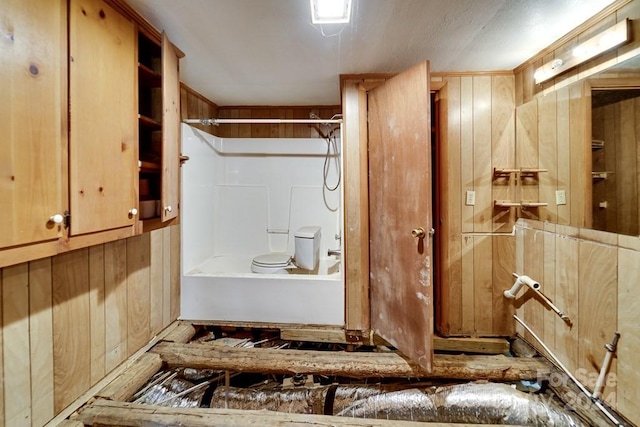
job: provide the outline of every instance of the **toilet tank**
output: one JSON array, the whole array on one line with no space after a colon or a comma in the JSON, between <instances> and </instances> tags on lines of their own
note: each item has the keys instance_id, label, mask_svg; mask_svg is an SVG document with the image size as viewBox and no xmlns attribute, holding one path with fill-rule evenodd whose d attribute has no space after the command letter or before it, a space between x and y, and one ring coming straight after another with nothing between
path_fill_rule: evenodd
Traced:
<instances>
[{"instance_id":1,"label":"toilet tank","mask_svg":"<svg viewBox=\"0 0 640 427\"><path fill-rule=\"evenodd\" d=\"M299 269L314 270L317 266L319 258L319 253L321 238L321 227L317 226L307 226L299 228L295 233L295 263Z\"/></svg>"}]
</instances>

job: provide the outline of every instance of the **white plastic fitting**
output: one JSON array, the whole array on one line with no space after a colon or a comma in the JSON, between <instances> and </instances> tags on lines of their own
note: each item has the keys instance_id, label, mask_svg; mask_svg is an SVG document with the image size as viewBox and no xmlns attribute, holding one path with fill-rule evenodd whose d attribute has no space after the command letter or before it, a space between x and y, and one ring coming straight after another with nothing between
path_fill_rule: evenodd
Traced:
<instances>
[{"instance_id":1,"label":"white plastic fitting","mask_svg":"<svg viewBox=\"0 0 640 427\"><path fill-rule=\"evenodd\" d=\"M136 216L138 214L138 210L135 208L133 208L129 210L129 214L132 216Z\"/></svg>"},{"instance_id":2,"label":"white plastic fitting","mask_svg":"<svg viewBox=\"0 0 640 427\"><path fill-rule=\"evenodd\" d=\"M528 276L524 275L518 276L514 274L516 277L516 281L510 289L504 291L504 296L509 299L515 299L517 294L522 286L524 285L528 286L535 291L539 290L541 286L540 283L532 279Z\"/></svg>"}]
</instances>

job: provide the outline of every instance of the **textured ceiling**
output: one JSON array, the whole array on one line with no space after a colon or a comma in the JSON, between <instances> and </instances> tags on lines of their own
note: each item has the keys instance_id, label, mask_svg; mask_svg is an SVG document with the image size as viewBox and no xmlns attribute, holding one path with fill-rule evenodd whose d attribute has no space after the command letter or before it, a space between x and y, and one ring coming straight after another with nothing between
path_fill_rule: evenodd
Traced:
<instances>
[{"instance_id":1,"label":"textured ceiling","mask_svg":"<svg viewBox=\"0 0 640 427\"><path fill-rule=\"evenodd\" d=\"M608 5L613 0L353 0L352 23L343 25L311 25L308 0L127 0L134 8L160 30L165 29L172 40L187 55L181 61L181 80L219 105L339 105L339 75L355 73L397 73L425 59L430 60L432 71L484 71L513 69Z\"/></svg>"}]
</instances>

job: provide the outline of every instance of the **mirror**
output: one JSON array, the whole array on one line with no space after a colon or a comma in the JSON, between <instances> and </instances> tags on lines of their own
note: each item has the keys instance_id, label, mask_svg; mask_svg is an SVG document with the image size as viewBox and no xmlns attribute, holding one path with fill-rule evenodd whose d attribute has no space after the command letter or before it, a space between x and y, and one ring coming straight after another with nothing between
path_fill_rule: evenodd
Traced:
<instances>
[{"instance_id":1,"label":"mirror","mask_svg":"<svg viewBox=\"0 0 640 427\"><path fill-rule=\"evenodd\" d=\"M596 88L592 89L592 198L592 225L594 229L628 235L640 235L640 206L639 202L640 182L640 148L638 144L640 137L640 88Z\"/></svg>"},{"instance_id":2,"label":"mirror","mask_svg":"<svg viewBox=\"0 0 640 427\"><path fill-rule=\"evenodd\" d=\"M592 145L592 228L604 231L628 235L640 235L640 57L635 57L608 69L595 76L597 83L592 85L591 98Z\"/></svg>"}]
</instances>

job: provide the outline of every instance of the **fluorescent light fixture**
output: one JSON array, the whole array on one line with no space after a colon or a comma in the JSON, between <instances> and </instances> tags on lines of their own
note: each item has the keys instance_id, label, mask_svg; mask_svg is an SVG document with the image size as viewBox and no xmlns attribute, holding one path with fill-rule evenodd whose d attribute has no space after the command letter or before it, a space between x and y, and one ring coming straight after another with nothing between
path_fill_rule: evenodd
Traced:
<instances>
[{"instance_id":1,"label":"fluorescent light fixture","mask_svg":"<svg viewBox=\"0 0 640 427\"><path fill-rule=\"evenodd\" d=\"M352 0L310 0L312 19L312 24L325 24L348 23L350 19L351 9L351 4Z\"/></svg>"},{"instance_id":2,"label":"fluorescent light fixture","mask_svg":"<svg viewBox=\"0 0 640 427\"><path fill-rule=\"evenodd\" d=\"M534 77L535 83L538 84L567 71L609 50L617 47L629 41L629 20L625 19L609 28L597 35L576 46L568 57L562 58L556 58L540 67L535 70Z\"/></svg>"}]
</instances>

